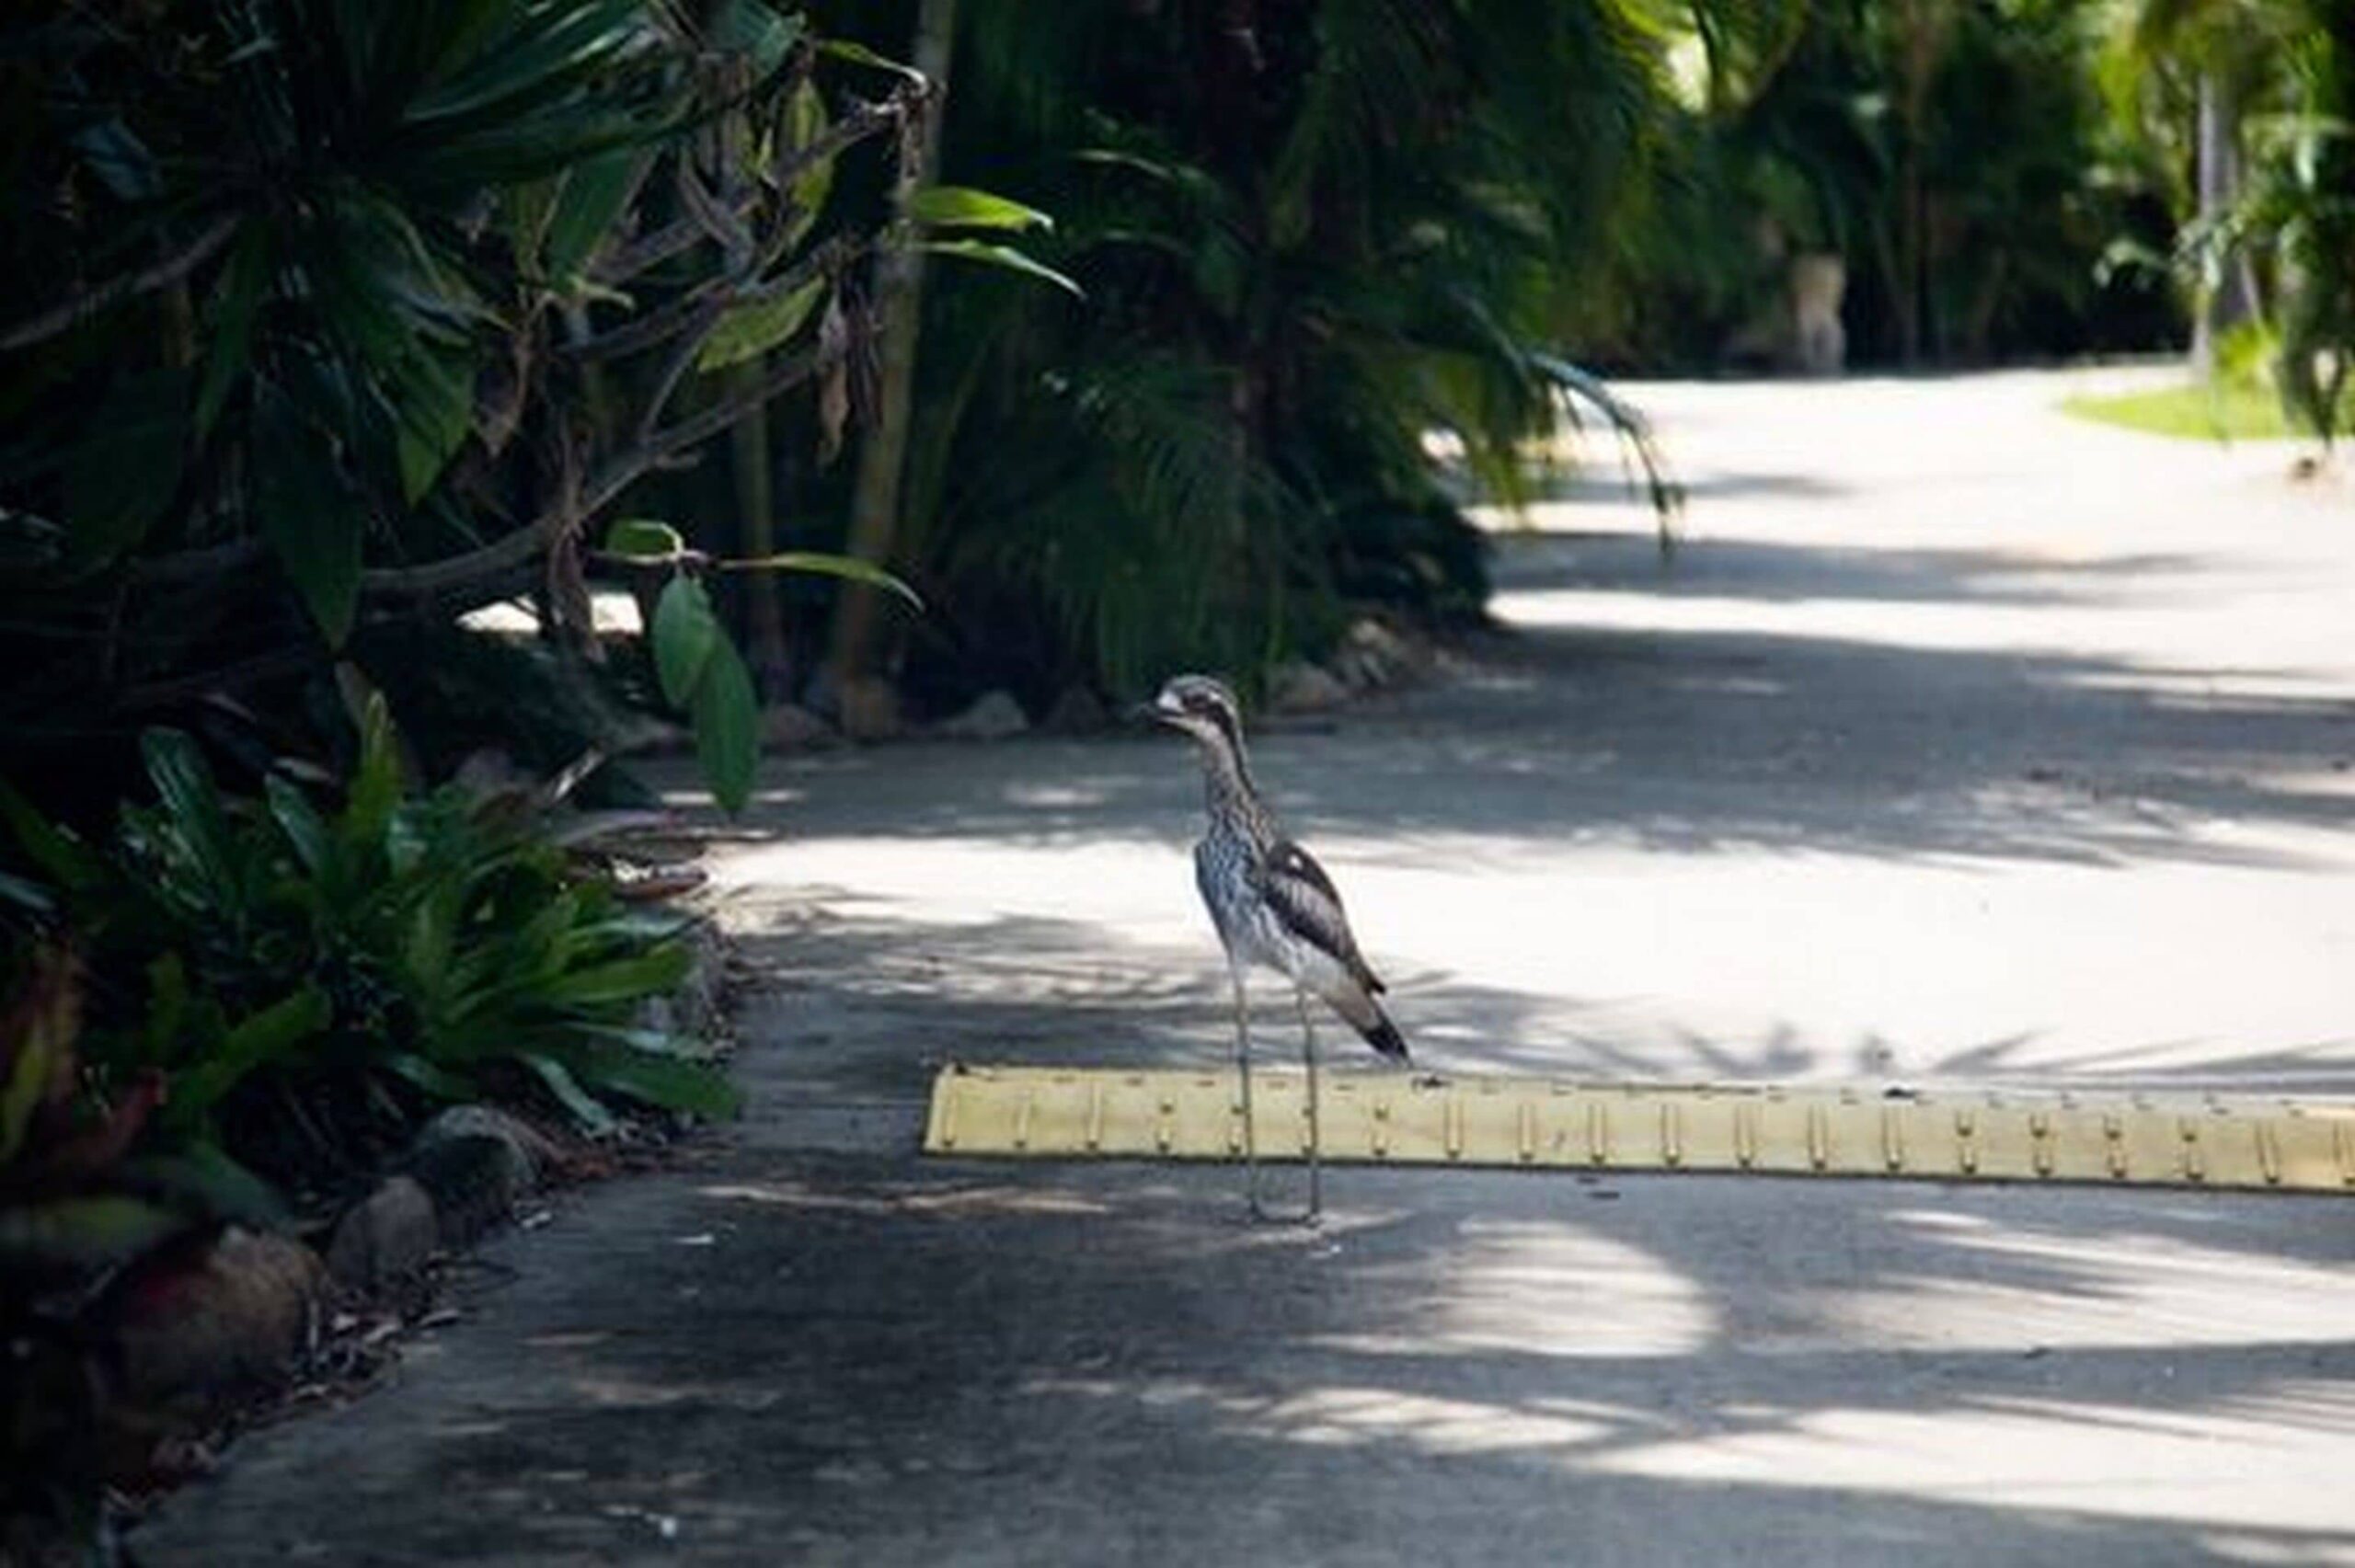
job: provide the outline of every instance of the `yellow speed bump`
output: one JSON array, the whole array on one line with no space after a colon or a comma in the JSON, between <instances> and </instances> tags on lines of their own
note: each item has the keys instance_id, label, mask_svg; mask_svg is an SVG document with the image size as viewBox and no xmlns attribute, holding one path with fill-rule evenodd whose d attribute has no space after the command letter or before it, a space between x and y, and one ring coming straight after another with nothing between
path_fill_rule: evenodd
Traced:
<instances>
[{"instance_id":1,"label":"yellow speed bump","mask_svg":"<svg viewBox=\"0 0 2355 1568\"><path fill-rule=\"evenodd\" d=\"M1322 1155L1327 1162L1572 1170L1671 1171L2183 1186L2355 1194L2355 1104L2228 1098L1593 1082L1390 1073L1328 1073L1322 1078ZM1233 1159L1244 1149L1239 1083L1233 1072L949 1066L935 1079L925 1140L927 1153L973 1157ZM1255 1071L1253 1081L1258 1152L1263 1160L1300 1160L1308 1149L1304 1082L1299 1072Z\"/></svg>"}]
</instances>

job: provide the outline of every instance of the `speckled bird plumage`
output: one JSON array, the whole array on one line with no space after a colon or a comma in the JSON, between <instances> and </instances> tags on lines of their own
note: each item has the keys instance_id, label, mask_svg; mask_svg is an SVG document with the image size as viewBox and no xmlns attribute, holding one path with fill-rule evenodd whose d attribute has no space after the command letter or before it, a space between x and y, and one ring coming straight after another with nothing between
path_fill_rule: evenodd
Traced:
<instances>
[{"instance_id":1,"label":"speckled bird plumage","mask_svg":"<svg viewBox=\"0 0 2355 1568\"><path fill-rule=\"evenodd\" d=\"M1403 1063L1408 1059L1407 1046L1378 1001L1385 987L1362 956L1351 933L1340 898L1329 876L1304 848L1282 835L1252 780L1235 699L1223 683L1203 676L1180 676L1166 684L1154 708L1155 717L1193 736L1201 750L1208 828L1195 853L1198 887L1231 961L1257 965L1284 975L1339 1014L1379 1053Z\"/></svg>"}]
</instances>

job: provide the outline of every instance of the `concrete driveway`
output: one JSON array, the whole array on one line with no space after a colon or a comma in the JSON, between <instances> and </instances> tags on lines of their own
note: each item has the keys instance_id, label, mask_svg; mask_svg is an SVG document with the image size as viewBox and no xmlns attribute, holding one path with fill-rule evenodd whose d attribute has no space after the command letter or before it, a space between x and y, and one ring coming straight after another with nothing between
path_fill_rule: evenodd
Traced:
<instances>
[{"instance_id":1,"label":"concrete driveway","mask_svg":"<svg viewBox=\"0 0 2355 1568\"><path fill-rule=\"evenodd\" d=\"M1868 1183L1338 1171L1323 1234L1245 1229L1230 1171L923 1162L911 1152L925 1077L941 1059L1214 1064L1226 1056L1223 973L1189 887L1196 783L1174 741L1146 738L894 748L774 764L752 831L718 863L720 905L761 976L744 1021L751 1113L674 1173L567 1196L557 1224L497 1243L487 1260L515 1274L411 1349L395 1390L241 1442L220 1480L180 1495L136 1540L146 1562L861 1562L2355 1563L2355 1206L2341 1200ZM2087 378L2024 373L1959 380L1640 388L1694 496L1683 552L1663 570L1642 516L1596 475L1499 534L1505 636L1455 680L1261 737L1258 771L1338 879L1420 1060L1447 1070L2355 1093L2355 502L2334 481L2290 484L2286 448L2189 446L2071 422L2053 405Z\"/></svg>"}]
</instances>

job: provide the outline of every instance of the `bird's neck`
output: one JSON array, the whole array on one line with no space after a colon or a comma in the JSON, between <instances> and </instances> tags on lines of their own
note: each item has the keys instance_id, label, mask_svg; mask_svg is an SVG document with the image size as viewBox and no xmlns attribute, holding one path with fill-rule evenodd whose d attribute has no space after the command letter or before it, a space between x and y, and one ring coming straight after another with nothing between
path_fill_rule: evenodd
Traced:
<instances>
[{"instance_id":1,"label":"bird's neck","mask_svg":"<svg viewBox=\"0 0 2355 1568\"><path fill-rule=\"evenodd\" d=\"M1202 746L1206 808L1214 830L1222 826L1233 828L1262 849L1274 840L1274 821L1260 800L1241 745L1214 742Z\"/></svg>"}]
</instances>

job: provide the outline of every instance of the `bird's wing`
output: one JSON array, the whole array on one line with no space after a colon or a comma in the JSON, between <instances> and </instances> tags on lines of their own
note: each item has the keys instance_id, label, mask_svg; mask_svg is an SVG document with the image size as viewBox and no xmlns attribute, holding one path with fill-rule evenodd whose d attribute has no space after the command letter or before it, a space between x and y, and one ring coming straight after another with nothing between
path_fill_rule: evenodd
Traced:
<instances>
[{"instance_id":1,"label":"bird's wing","mask_svg":"<svg viewBox=\"0 0 2355 1568\"><path fill-rule=\"evenodd\" d=\"M1339 895L1329 876L1304 848L1288 840L1279 840L1269 849L1257 879L1261 896L1289 931L1334 957L1371 993L1380 993L1385 989L1360 952L1350 932Z\"/></svg>"}]
</instances>

